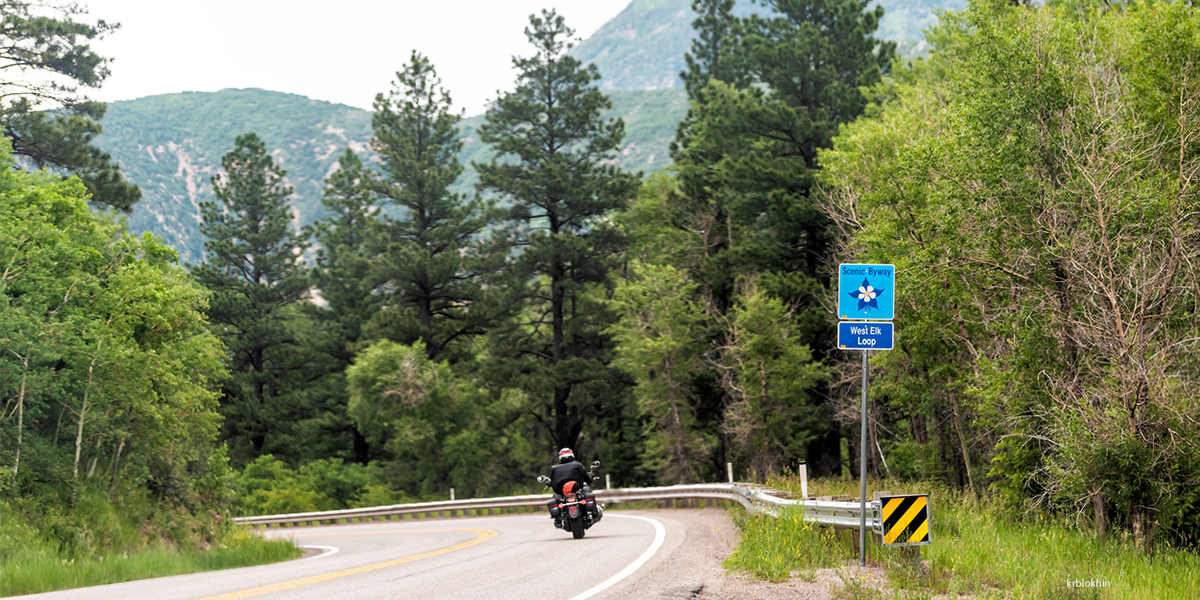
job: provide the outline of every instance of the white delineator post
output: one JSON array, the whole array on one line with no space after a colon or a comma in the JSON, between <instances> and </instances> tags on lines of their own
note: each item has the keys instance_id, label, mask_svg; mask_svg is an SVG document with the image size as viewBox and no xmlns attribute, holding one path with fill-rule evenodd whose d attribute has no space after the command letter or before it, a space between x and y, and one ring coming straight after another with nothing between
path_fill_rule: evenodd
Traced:
<instances>
[{"instance_id":1,"label":"white delineator post","mask_svg":"<svg viewBox=\"0 0 1200 600\"><path fill-rule=\"evenodd\" d=\"M450 500L453 501L455 500L455 491L453 487L451 487L450 490Z\"/></svg>"},{"instance_id":2,"label":"white delineator post","mask_svg":"<svg viewBox=\"0 0 1200 600\"><path fill-rule=\"evenodd\" d=\"M808 500L807 483L807 467L805 462L801 461L799 465L799 475L801 480L802 494L802 500Z\"/></svg>"},{"instance_id":3,"label":"white delineator post","mask_svg":"<svg viewBox=\"0 0 1200 600\"><path fill-rule=\"evenodd\" d=\"M605 478L605 489L611 489L610 475L606 473Z\"/></svg>"},{"instance_id":4,"label":"white delineator post","mask_svg":"<svg viewBox=\"0 0 1200 600\"><path fill-rule=\"evenodd\" d=\"M727 477L730 484L734 483L733 470L732 463L727 461Z\"/></svg>"}]
</instances>

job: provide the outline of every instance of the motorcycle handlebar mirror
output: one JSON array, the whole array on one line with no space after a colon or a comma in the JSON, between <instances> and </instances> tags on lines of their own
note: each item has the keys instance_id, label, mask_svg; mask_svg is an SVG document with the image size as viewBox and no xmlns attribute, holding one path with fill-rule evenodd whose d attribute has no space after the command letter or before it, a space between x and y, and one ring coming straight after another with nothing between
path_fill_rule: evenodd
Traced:
<instances>
[{"instance_id":1,"label":"motorcycle handlebar mirror","mask_svg":"<svg viewBox=\"0 0 1200 600\"><path fill-rule=\"evenodd\" d=\"M600 467L600 461L596 460L594 462L593 460L592 467L594 469L596 469Z\"/></svg>"},{"instance_id":2,"label":"motorcycle handlebar mirror","mask_svg":"<svg viewBox=\"0 0 1200 600\"><path fill-rule=\"evenodd\" d=\"M547 476L541 475L537 477L537 481L542 484L547 485L549 484L550 480Z\"/></svg>"}]
</instances>

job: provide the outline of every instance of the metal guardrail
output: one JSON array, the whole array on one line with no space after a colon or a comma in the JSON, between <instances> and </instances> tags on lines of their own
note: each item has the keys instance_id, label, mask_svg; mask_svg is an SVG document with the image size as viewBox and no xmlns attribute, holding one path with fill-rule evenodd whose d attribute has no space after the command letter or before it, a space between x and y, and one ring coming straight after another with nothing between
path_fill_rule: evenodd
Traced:
<instances>
[{"instance_id":1,"label":"metal guardrail","mask_svg":"<svg viewBox=\"0 0 1200 600\"><path fill-rule=\"evenodd\" d=\"M807 521L827 526L858 529L860 524L860 503L854 502L796 500L780 498L763 491L733 484L697 484L659 487L595 490L597 500L608 503L689 499L736 502L753 511L776 516L785 508L798 507ZM254 526L313 525L355 521L403 519L406 515L432 517L452 517L461 512L467 516L473 511L485 511L489 514L502 514L514 509L519 510L532 507L544 509L551 494L531 495L404 504L355 509L234 518L235 523ZM867 524L877 534L882 532L881 506L878 500L867 503Z\"/></svg>"}]
</instances>

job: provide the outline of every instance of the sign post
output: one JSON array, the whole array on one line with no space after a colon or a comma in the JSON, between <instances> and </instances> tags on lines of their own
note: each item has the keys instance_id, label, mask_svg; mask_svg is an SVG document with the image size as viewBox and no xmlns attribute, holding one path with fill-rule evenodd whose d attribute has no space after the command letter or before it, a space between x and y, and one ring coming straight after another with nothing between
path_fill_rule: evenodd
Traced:
<instances>
[{"instance_id":1,"label":"sign post","mask_svg":"<svg viewBox=\"0 0 1200 600\"><path fill-rule=\"evenodd\" d=\"M880 322L894 319L895 266L888 264L841 264L839 268L838 301L838 314L841 320L838 329L838 347L842 349L859 349L862 353L862 391L860 455L860 510L859 567L866 567L866 466L868 455L868 414L867 410L869 361L867 353L871 350L891 350L894 346L894 331L892 322Z\"/></svg>"}]
</instances>

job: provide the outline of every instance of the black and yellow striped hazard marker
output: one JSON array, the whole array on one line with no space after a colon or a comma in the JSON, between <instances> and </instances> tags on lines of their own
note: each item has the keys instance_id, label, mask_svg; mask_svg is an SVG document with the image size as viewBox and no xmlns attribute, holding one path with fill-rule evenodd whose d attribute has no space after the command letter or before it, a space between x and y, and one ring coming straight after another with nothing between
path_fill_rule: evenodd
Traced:
<instances>
[{"instance_id":1,"label":"black and yellow striped hazard marker","mask_svg":"<svg viewBox=\"0 0 1200 600\"><path fill-rule=\"evenodd\" d=\"M881 498L883 523L882 542L884 546L902 546L925 545L931 543L928 507L928 494L915 495L887 496Z\"/></svg>"}]
</instances>

